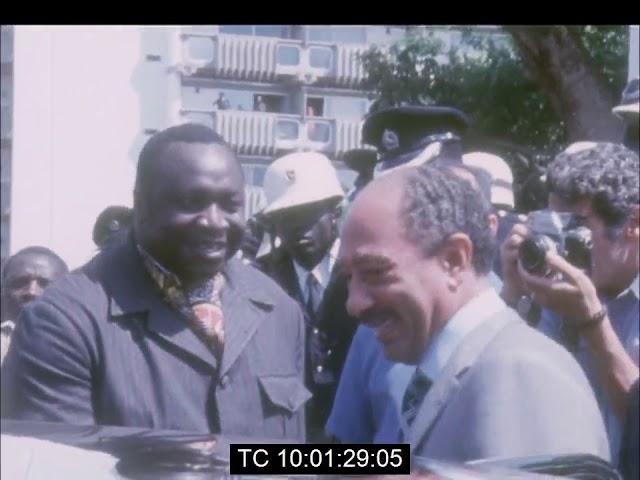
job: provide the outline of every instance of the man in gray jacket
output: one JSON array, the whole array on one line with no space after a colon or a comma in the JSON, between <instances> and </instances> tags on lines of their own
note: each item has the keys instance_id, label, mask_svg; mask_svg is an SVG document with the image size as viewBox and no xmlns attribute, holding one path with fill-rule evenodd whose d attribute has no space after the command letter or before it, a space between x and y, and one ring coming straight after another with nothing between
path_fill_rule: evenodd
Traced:
<instances>
[{"instance_id":1,"label":"man in gray jacket","mask_svg":"<svg viewBox=\"0 0 640 480\"><path fill-rule=\"evenodd\" d=\"M424 165L390 173L366 187L355 201L345 223L339 260L348 279L348 311L365 325L372 328L390 360L416 365L416 369L402 400L402 419L404 440L410 442L413 453L437 459L463 461L485 458L551 454L590 453L609 460L609 452L604 425L588 381L577 363L566 351L528 326L500 299L486 281L495 245L487 220L489 205L482 195L453 173ZM385 229L377 228L379 218L385 218Z\"/></svg>"}]
</instances>

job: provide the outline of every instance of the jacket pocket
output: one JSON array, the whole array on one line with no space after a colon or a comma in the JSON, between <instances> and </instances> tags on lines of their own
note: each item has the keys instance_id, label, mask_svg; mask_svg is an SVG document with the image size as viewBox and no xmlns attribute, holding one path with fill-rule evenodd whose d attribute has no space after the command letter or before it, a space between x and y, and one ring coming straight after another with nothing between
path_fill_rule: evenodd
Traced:
<instances>
[{"instance_id":1,"label":"jacket pocket","mask_svg":"<svg viewBox=\"0 0 640 480\"><path fill-rule=\"evenodd\" d=\"M294 413L298 411L302 405L310 399L312 395L306 388L301 380L295 376L270 376L259 376L259 382L263 391L269 401L275 406L284 409L290 413Z\"/></svg>"},{"instance_id":2,"label":"jacket pocket","mask_svg":"<svg viewBox=\"0 0 640 480\"><path fill-rule=\"evenodd\" d=\"M265 438L280 438L303 442L305 441L305 413L304 404L311 398L311 394L305 387L302 381L296 376L258 376L263 405L263 425Z\"/></svg>"}]
</instances>

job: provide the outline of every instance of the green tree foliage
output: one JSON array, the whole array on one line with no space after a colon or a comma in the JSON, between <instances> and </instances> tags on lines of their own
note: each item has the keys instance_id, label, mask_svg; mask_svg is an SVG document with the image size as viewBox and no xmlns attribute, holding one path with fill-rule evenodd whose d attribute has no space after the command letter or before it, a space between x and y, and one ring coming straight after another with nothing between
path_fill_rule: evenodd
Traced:
<instances>
[{"instance_id":1,"label":"green tree foliage","mask_svg":"<svg viewBox=\"0 0 640 480\"><path fill-rule=\"evenodd\" d=\"M456 106L469 114L474 122L469 137L469 148L488 148L507 157L518 174L520 169L530 170L535 163L544 163L564 146L566 139L565 123L552 108L548 94L528 72L510 35L500 30L482 32L467 27L463 28L420 31L410 30L402 41L386 49L373 47L361 57L368 76L367 85L376 99L371 111L391 105L421 103ZM628 26L580 26L570 28L577 34L590 60L606 86L617 99L626 81ZM460 39L455 42L447 41L451 33Z\"/></svg>"},{"instance_id":2,"label":"green tree foliage","mask_svg":"<svg viewBox=\"0 0 640 480\"><path fill-rule=\"evenodd\" d=\"M499 29L488 32L467 27L446 29L408 29L404 40L386 49L373 47L361 57L368 76L367 84L374 100L371 111L394 105L417 103L454 106L469 114L474 125L465 139L467 150L485 150L499 154L510 163L514 174L516 200L522 210L537 208L546 196L538 186L531 189L522 186L541 182L530 180L541 172L548 161L567 144L566 122L552 107L551 96L527 69L511 35ZM568 28L592 64L593 70L614 98L618 98L625 84L627 68L628 26L577 26ZM452 32L458 41L451 41Z\"/></svg>"}]
</instances>

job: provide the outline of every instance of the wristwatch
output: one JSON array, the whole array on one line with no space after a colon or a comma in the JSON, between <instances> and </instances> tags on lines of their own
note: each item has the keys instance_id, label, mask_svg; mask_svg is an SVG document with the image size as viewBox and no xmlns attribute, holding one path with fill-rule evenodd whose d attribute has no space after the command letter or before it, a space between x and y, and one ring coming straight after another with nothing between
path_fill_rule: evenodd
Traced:
<instances>
[{"instance_id":1,"label":"wristwatch","mask_svg":"<svg viewBox=\"0 0 640 480\"><path fill-rule=\"evenodd\" d=\"M590 318L585 321L577 322L575 323L576 327L579 331L582 331L590 329L601 324L607 315L607 308L603 305L600 311L591 316Z\"/></svg>"}]
</instances>

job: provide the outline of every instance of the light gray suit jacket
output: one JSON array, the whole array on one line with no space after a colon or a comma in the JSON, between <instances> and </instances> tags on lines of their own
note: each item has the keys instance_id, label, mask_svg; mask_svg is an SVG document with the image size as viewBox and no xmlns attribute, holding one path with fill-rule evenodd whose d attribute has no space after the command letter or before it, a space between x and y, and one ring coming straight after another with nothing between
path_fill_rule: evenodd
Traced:
<instances>
[{"instance_id":1,"label":"light gray suit jacket","mask_svg":"<svg viewBox=\"0 0 640 480\"><path fill-rule=\"evenodd\" d=\"M589 453L610 461L609 447L603 421L591 388L581 368L566 350L524 323L512 309L504 308L493 321L482 325L468 335L452 356L423 401L411 428L404 436L410 440L412 454L444 460L465 461L483 458L515 457L550 454Z\"/></svg>"}]
</instances>

